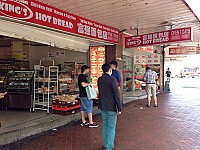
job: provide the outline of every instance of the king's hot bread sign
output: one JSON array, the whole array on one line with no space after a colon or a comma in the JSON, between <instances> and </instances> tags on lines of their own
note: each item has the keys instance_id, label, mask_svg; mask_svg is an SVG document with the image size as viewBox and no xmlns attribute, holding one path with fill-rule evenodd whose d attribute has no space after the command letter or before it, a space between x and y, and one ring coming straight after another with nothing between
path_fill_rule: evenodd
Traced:
<instances>
[{"instance_id":1,"label":"king's hot bread sign","mask_svg":"<svg viewBox=\"0 0 200 150\"><path fill-rule=\"evenodd\" d=\"M142 35L137 36L125 37L125 47L128 48L143 46L152 45L168 43L178 42L185 41L192 41L193 39L193 32L191 27L186 27L188 28L183 28L170 30L159 32Z\"/></svg>"},{"instance_id":2,"label":"king's hot bread sign","mask_svg":"<svg viewBox=\"0 0 200 150\"><path fill-rule=\"evenodd\" d=\"M88 37L102 40L114 43L119 43L119 30L90 20L84 18L64 11L50 6L37 1L31 0L0 0L0 17L12 18L13 19L28 22L26 23L31 23L45 27L70 33Z\"/></svg>"}]
</instances>

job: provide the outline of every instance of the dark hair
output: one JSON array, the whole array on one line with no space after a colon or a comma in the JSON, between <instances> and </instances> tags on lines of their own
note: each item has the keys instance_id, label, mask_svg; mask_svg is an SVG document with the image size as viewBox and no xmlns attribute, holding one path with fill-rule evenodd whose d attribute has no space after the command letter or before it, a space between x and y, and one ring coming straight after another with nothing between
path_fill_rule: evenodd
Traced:
<instances>
[{"instance_id":1,"label":"dark hair","mask_svg":"<svg viewBox=\"0 0 200 150\"><path fill-rule=\"evenodd\" d=\"M81 68L81 73L83 73L86 69L90 69L90 67L86 65L83 65Z\"/></svg>"},{"instance_id":2,"label":"dark hair","mask_svg":"<svg viewBox=\"0 0 200 150\"><path fill-rule=\"evenodd\" d=\"M146 67L146 71L150 70L150 67Z\"/></svg>"},{"instance_id":3,"label":"dark hair","mask_svg":"<svg viewBox=\"0 0 200 150\"><path fill-rule=\"evenodd\" d=\"M110 62L110 66L112 64L116 66L117 69L118 65L117 61L114 60Z\"/></svg>"},{"instance_id":4,"label":"dark hair","mask_svg":"<svg viewBox=\"0 0 200 150\"><path fill-rule=\"evenodd\" d=\"M102 65L102 69L104 73L109 72L109 71L111 68L111 66L107 63Z\"/></svg>"}]
</instances>

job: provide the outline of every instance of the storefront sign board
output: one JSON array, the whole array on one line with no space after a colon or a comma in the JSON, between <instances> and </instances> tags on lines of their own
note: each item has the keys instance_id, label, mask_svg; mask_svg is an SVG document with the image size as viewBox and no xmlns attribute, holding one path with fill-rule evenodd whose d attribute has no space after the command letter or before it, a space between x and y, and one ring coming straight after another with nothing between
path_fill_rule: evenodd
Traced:
<instances>
[{"instance_id":1,"label":"storefront sign board","mask_svg":"<svg viewBox=\"0 0 200 150\"><path fill-rule=\"evenodd\" d=\"M169 43L185 41L192 41L193 39L193 31L191 27L186 27L188 28L183 28L171 30L166 31L158 32L142 35L137 36L125 37L125 48L139 47L141 46L154 45L158 44Z\"/></svg>"},{"instance_id":2,"label":"storefront sign board","mask_svg":"<svg viewBox=\"0 0 200 150\"><path fill-rule=\"evenodd\" d=\"M193 55L197 53L197 47L172 47L174 48L169 48L169 55Z\"/></svg>"},{"instance_id":3,"label":"storefront sign board","mask_svg":"<svg viewBox=\"0 0 200 150\"><path fill-rule=\"evenodd\" d=\"M160 64L160 54L149 54L147 55L135 55L134 60L134 64L147 64L145 65L152 64Z\"/></svg>"},{"instance_id":4,"label":"storefront sign board","mask_svg":"<svg viewBox=\"0 0 200 150\"><path fill-rule=\"evenodd\" d=\"M50 6L46 4L33 0L0 0L0 16L14 19L27 22L28 23L32 23L36 25L40 25L42 27L47 27L53 29L62 31L78 35L96 39L103 40L109 42L115 43L119 44L119 30L116 29L96 22L64 11Z\"/></svg>"}]
</instances>

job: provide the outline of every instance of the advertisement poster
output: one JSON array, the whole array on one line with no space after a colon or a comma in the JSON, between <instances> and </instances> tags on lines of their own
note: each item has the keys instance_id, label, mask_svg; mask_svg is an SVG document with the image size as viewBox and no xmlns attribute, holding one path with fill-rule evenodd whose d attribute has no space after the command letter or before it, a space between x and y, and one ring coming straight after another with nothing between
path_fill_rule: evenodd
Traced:
<instances>
[{"instance_id":1,"label":"advertisement poster","mask_svg":"<svg viewBox=\"0 0 200 150\"><path fill-rule=\"evenodd\" d=\"M101 68L103 64L104 64L106 60L105 59L105 47L103 46L97 47L99 46L93 46L95 47L90 47L90 74L92 82L92 84L93 84L96 91L98 91L97 82L98 78L101 76L102 76L103 73Z\"/></svg>"},{"instance_id":2,"label":"advertisement poster","mask_svg":"<svg viewBox=\"0 0 200 150\"><path fill-rule=\"evenodd\" d=\"M18 20L23 21L27 23L32 23L36 25L66 32L92 38L106 41L115 43L119 44L119 30L116 29L96 22L67 12L53 7L43 3L33 0L25 0L21 1L17 0L0 0L0 16L2 16L10 19L11 18Z\"/></svg>"},{"instance_id":3,"label":"advertisement poster","mask_svg":"<svg viewBox=\"0 0 200 150\"><path fill-rule=\"evenodd\" d=\"M186 27L188 28L183 28L171 30L166 31L158 32L142 35L137 36L125 37L125 48L139 47L142 46L153 45L165 43L179 42L184 41L192 41L193 39L193 31L191 27Z\"/></svg>"},{"instance_id":4,"label":"advertisement poster","mask_svg":"<svg viewBox=\"0 0 200 150\"><path fill-rule=\"evenodd\" d=\"M160 64L160 54L151 53L147 55L135 55L134 58L134 64Z\"/></svg>"},{"instance_id":5,"label":"advertisement poster","mask_svg":"<svg viewBox=\"0 0 200 150\"><path fill-rule=\"evenodd\" d=\"M12 52L12 57L18 60L21 60L26 61L27 59L26 52Z\"/></svg>"}]
</instances>

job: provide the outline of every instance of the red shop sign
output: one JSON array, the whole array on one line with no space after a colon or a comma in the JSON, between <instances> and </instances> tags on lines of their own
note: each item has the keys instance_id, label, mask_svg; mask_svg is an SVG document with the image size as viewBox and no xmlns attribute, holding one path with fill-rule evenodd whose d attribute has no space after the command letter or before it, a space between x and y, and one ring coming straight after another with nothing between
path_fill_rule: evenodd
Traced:
<instances>
[{"instance_id":1,"label":"red shop sign","mask_svg":"<svg viewBox=\"0 0 200 150\"><path fill-rule=\"evenodd\" d=\"M169 55L192 55L196 54L197 48L198 47L172 47L174 48L169 48Z\"/></svg>"},{"instance_id":2,"label":"red shop sign","mask_svg":"<svg viewBox=\"0 0 200 150\"><path fill-rule=\"evenodd\" d=\"M125 48L129 48L143 46L158 44L167 43L175 42L186 41L192 41L193 39L193 32L191 27L186 27L188 28L183 28L171 30L159 32L142 35L137 36L127 37L125 39Z\"/></svg>"},{"instance_id":3,"label":"red shop sign","mask_svg":"<svg viewBox=\"0 0 200 150\"><path fill-rule=\"evenodd\" d=\"M0 0L0 16L11 18L18 20L24 21L29 23L33 23L37 25L48 27L62 31L63 31L79 35L88 37L102 40L119 44L119 30L107 26L78 16L64 11L50 6L40 2L33 0Z\"/></svg>"}]
</instances>

